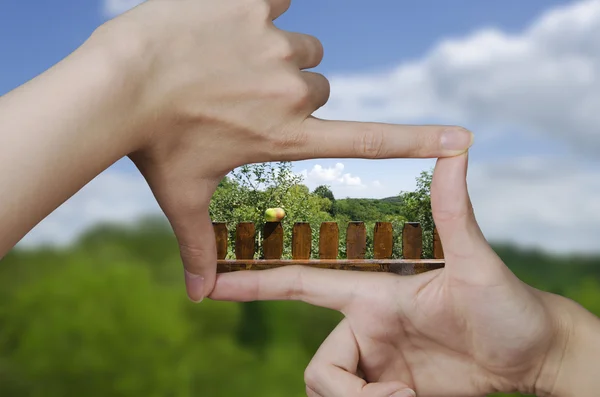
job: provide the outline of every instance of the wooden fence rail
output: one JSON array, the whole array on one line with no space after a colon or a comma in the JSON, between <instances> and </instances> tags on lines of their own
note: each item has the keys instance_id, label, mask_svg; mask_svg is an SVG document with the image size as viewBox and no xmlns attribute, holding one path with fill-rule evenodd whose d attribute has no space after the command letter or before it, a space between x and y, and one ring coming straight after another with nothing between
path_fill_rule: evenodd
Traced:
<instances>
[{"instance_id":1,"label":"wooden fence rail","mask_svg":"<svg viewBox=\"0 0 600 397\"><path fill-rule=\"evenodd\" d=\"M392 259L394 241L392 223L376 222L373 233L373 259L365 259L367 248L367 231L364 222L350 222L347 227L346 240L346 259L339 259L339 228L337 222L325 222L320 225L318 251L319 259L311 259L312 239L312 231L309 223L295 223L292 230L292 259L282 259L284 246L284 228L278 221L264 224L262 244L263 258L255 259L256 228L253 223L238 223L235 232L235 259L226 259L228 250L228 231L226 223L213 223L216 240L218 258L217 271L221 273L244 270L260 270L289 265L300 265L323 268L379 272L388 272L405 275L416 274L444 267L444 255L439 237L435 228L433 235L433 259L421 259L423 250L423 231L419 223L405 223L402 233L402 259Z\"/></svg>"}]
</instances>

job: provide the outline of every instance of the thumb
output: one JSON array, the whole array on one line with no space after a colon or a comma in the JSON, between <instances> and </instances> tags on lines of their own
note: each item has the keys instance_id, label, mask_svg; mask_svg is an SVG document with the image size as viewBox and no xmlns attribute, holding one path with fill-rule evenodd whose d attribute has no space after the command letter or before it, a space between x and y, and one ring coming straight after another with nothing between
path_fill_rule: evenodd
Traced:
<instances>
[{"instance_id":1,"label":"thumb","mask_svg":"<svg viewBox=\"0 0 600 397\"><path fill-rule=\"evenodd\" d=\"M415 392L406 384L400 381L379 382L369 383L358 376L360 356L360 349L355 336L348 320L344 318L324 341L311 361L305 372L305 379L308 396L335 397L415 397Z\"/></svg>"},{"instance_id":2,"label":"thumb","mask_svg":"<svg viewBox=\"0 0 600 397\"><path fill-rule=\"evenodd\" d=\"M181 157L168 161L164 159L157 160L154 154L139 152L129 156L144 177L159 205L168 219L178 241L181 256L183 263L186 287L188 296L193 302L199 302L211 292L214 287L216 276L217 249L214 231L209 213L210 201L218 186L219 182L225 175L200 176L195 168L187 167L188 162L186 158Z\"/></svg>"},{"instance_id":3,"label":"thumb","mask_svg":"<svg viewBox=\"0 0 600 397\"><path fill-rule=\"evenodd\" d=\"M431 184L431 202L433 218L443 245L447 266L450 271L464 270L468 272L472 272L471 264L480 267L484 264L499 262L497 257L486 240L476 220L467 187L468 151L459 156L438 159Z\"/></svg>"},{"instance_id":4,"label":"thumb","mask_svg":"<svg viewBox=\"0 0 600 397\"><path fill-rule=\"evenodd\" d=\"M159 167L147 166L143 163L136 163L149 185L159 205L168 219L178 241L181 258L183 263L185 280L188 297L195 302L199 302L211 292L214 287L216 276L217 251L214 231L209 213L210 200L218 185L219 180L205 179L199 179L189 175L179 175L175 173L167 173Z\"/></svg>"},{"instance_id":5,"label":"thumb","mask_svg":"<svg viewBox=\"0 0 600 397\"><path fill-rule=\"evenodd\" d=\"M217 252L216 244L213 226L207 209L204 211L193 215L185 219L174 219L170 222L175 225L174 230L179 243L180 254L183 263L186 289L189 298L194 302L198 303L212 291L215 283L216 274Z\"/></svg>"}]
</instances>

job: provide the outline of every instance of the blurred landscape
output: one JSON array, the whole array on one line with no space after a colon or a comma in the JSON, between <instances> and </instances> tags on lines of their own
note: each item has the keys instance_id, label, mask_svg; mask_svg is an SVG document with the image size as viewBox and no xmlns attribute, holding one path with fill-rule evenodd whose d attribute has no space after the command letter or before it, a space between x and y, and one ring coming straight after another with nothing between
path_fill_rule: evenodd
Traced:
<instances>
[{"instance_id":1,"label":"blurred landscape","mask_svg":"<svg viewBox=\"0 0 600 397\"><path fill-rule=\"evenodd\" d=\"M200 304L192 304L185 295L177 243L163 218L149 218L129 226L104 224L91 229L68 248L16 249L2 260L0 268L0 368L1 395L14 397L121 396L125 397L250 396L304 396L303 371L320 344L342 317L338 313L296 302L262 302L241 304L206 301ZM283 222L287 225L305 219L316 225L324 220L336 220L343 232L347 220L393 221L400 231L405 219L429 223L428 198L431 173L423 172L417 184L421 189L384 200L336 199L326 185L310 191L289 172L288 163L244 167L222 182L211 204L213 220L234 223L242 219L260 223L265 206L274 204L283 206L289 214ZM495 246L496 251L522 280L538 288L568 296L600 316L600 257L550 256L541 252L506 246ZM254 190L248 181L262 180L261 188Z\"/></svg>"},{"instance_id":2,"label":"blurred landscape","mask_svg":"<svg viewBox=\"0 0 600 397\"><path fill-rule=\"evenodd\" d=\"M314 35L325 45L325 59L314 71L326 75L332 85L329 102L314 115L324 119L466 126L476 134L475 143L470 152L469 187L478 221L496 251L521 280L543 290L568 296L600 316L600 100L600 0L505 0L501 2L424 0L419 2L346 0L342 4L317 0L292 1L292 9L275 22L280 29ZM151 192L136 168L125 159L114 164L37 226L0 264L0 397L73 397L304 396L303 371L319 345L342 317L337 313L296 302L279 302L238 304L207 301L195 305L186 298L177 243ZM430 169L435 160L424 159L367 161L356 159L318 159L299 162L255 165L238 169L222 182L209 207L213 221L228 223L231 250L236 223L254 221L260 231L264 208L280 206L286 209L284 258L290 256L291 225L297 221L310 222L313 232L313 255L317 255L317 226L324 221L337 221L343 243L347 221L365 221L367 228L367 248L371 248L375 221L392 222L394 233L394 257L400 257L403 222L420 221L424 231L424 257L431 256ZM139 0L61 0L50 2L0 2L0 96L47 70L77 48L101 24L143 2ZM339 256L345 257L345 244L340 243Z\"/></svg>"}]
</instances>

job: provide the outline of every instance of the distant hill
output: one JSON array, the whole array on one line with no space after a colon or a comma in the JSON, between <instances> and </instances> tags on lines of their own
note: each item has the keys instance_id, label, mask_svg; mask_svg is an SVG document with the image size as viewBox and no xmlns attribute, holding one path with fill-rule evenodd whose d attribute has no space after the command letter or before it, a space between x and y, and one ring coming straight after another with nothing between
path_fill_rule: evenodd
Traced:
<instances>
[{"instance_id":1,"label":"distant hill","mask_svg":"<svg viewBox=\"0 0 600 397\"><path fill-rule=\"evenodd\" d=\"M381 199L380 201L387 202L400 203L402 202L402 198L399 196L392 196L394 197L389 197Z\"/></svg>"},{"instance_id":2,"label":"distant hill","mask_svg":"<svg viewBox=\"0 0 600 397\"><path fill-rule=\"evenodd\" d=\"M390 197L382 199L359 199L353 198L339 199L334 203L336 217L343 217L355 221L375 222L384 220L390 216L404 216L402 202L400 197Z\"/></svg>"}]
</instances>

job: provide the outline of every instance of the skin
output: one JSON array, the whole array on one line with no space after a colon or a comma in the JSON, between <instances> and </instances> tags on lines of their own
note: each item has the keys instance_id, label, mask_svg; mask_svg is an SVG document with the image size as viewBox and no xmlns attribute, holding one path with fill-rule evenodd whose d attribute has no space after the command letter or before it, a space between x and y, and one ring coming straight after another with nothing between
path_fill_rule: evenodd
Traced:
<instances>
[{"instance_id":1,"label":"skin","mask_svg":"<svg viewBox=\"0 0 600 397\"><path fill-rule=\"evenodd\" d=\"M0 98L0 185L2 204L0 211L0 258L39 222L114 162L126 156L138 167L172 226L179 243L188 296L198 302L213 290L216 271L216 252L214 235L208 210L209 202L219 182L229 171L244 164L275 161L291 161L318 158L362 158L371 159L407 157L426 158L453 156L464 152L472 143L472 133L459 127L435 126L414 126L320 120L310 116L328 101L330 86L325 76L306 70L318 66L323 56L322 44L312 36L279 30L272 23L290 7L290 0L150 0L99 27L80 48L49 70Z\"/></svg>"},{"instance_id":2,"label":"skin","mask_svg":"<svg viewBox=\"0 0 600 397\"><path fill-rule=\"evenodd\" d=\"M595 371L600 353L600 321L570 300L538 291L520 282L494 254L475 223L465 187L466 156L461 156L472 143L472 133L455 126L411 126L319 120L310 115L328 101L329 85L324 76L306 70L318 65L324 52L319 41L310 36L278 30L272 22L289 8L289 0L151 0L102 26L80 48L47 72L0 98L0 220L0 258L13 247L31 228L109 166L126 155L138 166L172 225L180 245L188 294L195 302L207 295L222 300L297 299L341 311L347 316L325 342L306 371L308 396L407 396L412 388L421 396L480 396L496 390L534 392L541 396L593 396L600 387ZM255 162L303 160L313 158L351 158L448 157L438 162L432 193L434 215L446 252L447 268L414 277L352 273L292 267L270 271L220 275L215 287L216 248L207 205L220 179L236 166Z\"/></svg>"},{"instance_id":3,"label":"skin","mask_svg":"<svg viewBox=\"0 0 600 397\"><path fill-rule=\"evenodd\" d=\"M270 270L220 274L211 298L219 300L250 301L255 300L298 300L342 312L346 316L324 342L305 371L308 397L396 397L416 395L422 397L481 397L494 392L518 392L545 397L590 397L598 395L600 383L596 368L600 362L600 320L572 301L562 297L537 290L521 282L504 264L486 241L475 219L466 184L467 154L452 158L439 159L434 173L431 191L432 211L444 249L446 268L414 276L400 276L389 274L348 272L292 266Z\"/></svg>"}]
</instances>

